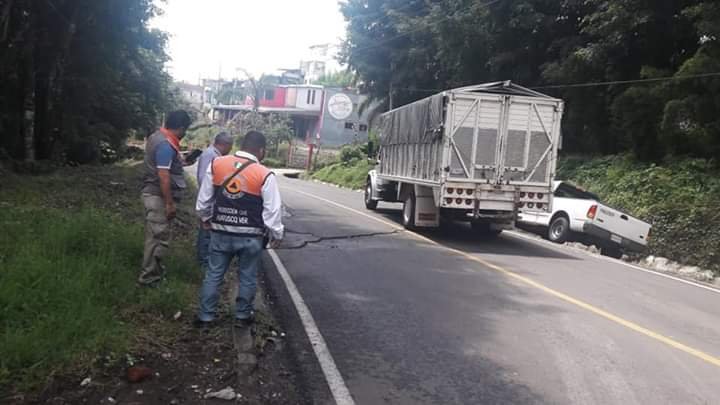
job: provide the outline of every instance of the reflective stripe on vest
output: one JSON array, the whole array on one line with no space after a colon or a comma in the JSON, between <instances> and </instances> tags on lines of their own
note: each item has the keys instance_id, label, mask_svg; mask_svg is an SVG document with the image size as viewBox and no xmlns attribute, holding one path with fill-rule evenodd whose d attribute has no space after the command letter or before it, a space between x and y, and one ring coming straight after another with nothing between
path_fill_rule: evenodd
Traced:
<instances>
[{"instance_id":1,"label":"reflective stripe on vest","mask_svg":"<svg viewBox=\"0 0 720 405\"><path fill-rule=\"evenodd\" d=\"M215 188L215 200L211 222L211 228L217 231L243 235L262 235L264 231L262 188L266 179L271 173L268 169L258 163L251 164L229 181L224 188L223 183L234 174L239 167L249 160L235 156L223 156L215 159L212 163L213 184Z\"/></svg>"}]
</instances>

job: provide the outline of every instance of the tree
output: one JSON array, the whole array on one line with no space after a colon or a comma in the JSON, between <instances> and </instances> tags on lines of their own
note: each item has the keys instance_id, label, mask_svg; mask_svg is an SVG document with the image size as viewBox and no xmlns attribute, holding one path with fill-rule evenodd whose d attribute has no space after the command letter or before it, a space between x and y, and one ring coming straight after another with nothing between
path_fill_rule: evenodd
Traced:
<instances>
[{"instance_id":1,"label":"tree","mask_svg":"<svg viewBox=\"0 0 720 405\"><path fill-rule=\"evenodd\" d=\"M223 83L218 93L217 98L218 103L226 105L232 105L243 104L248 96L252 95L245 86L244 82L238 80L234 80L227 83Z\"/></svg>"},{"instance_id":2,"label":"tree","mask_svg":"<svg viewBox=\"0 0 720 405\"><path fill-rule=\"evenodd\" d=\"M344 71L332 72L322 76L313 84L320 85L327 87L346 88L353 86L355 81L353 73L347 70Z\"/></svg>"},{"instance_id":3,"label":"tree","mask_svg":"<svg viewBox=\"0 0 720 405\"><path fill-rule=\"evenodd\" d=\"M342 58L356 74L360 89L385 108L413 101L444 89L477 83L510 79L528 87L533 87L566 100L563 126L566 151L607 154L630 151L645 160L658 160L668 154L689 154L706 157L716 156L720 150L720 123L717 118L720 78L707 76L689 80L687 76L719 72L720 4L705 0L598 0L526 0L504 1L480 0L413 0L399 1L349 0L340 7L348 23ZM659 79L655 81L633 83L639 79Z\"/></svg>"},{"instance_id":4,"label":"tree","mask_svg":"<svg viewBox=\"0 0 720 405\"><path fill-rule=\"evenodd\" d=\"M120 147L125 139L134 133L147 133L157 126L163 112L175 105L177 100L170 89L171 81L163 66L168 59L165 50L166 35L147 27L148 20L159 12L151 0L59 0L46 1L26 0L0 0L0 73L4 78L0 92L0 127L5 132L0 144L12 157L30 159L35 155L40 159L58 158L74 154L73 150L91 148L97 150L101 142Z\"/></svg>"},{"instance_id":5,"label":"tree","mask_svg":"<svg viewBox=\"0 0 720 405\"><path fill-rule=\"evenodd\" d=\"M239 147L242 143L242 136L252 130L261 132L266 136L268 143L268 150L274 157L278 157L279 149L280 145L285 142L290 142L293 136L293 132L292 121L287 114L273 113L260 113L253 111L247 112L240 112L229 124L232 131L242 135L235 140Z\"/></svg>"}]
</instances>

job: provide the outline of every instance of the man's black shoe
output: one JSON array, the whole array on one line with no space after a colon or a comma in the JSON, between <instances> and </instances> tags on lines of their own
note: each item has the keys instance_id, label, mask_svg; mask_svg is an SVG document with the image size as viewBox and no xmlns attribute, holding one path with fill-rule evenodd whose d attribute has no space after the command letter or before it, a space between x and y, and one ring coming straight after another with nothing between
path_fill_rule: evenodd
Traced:
<instances>
[{"instance_id":1,"label":"man's black shoe","mask_svg":"<svg viewBox=\"0 0 720 405\"><path fill-rule=\"evenodd\" d=\"M211 328L215 326L215 322L213 321L204 321L198 318L197 318L192 322L193 327L200 329L207 329Z\"/></svg>"},{"instance_id":2,"label":"man's black shoe","mask_svg":"<svg viewBox=\"0 0 720 405\"><path fill-rule=\"evenodd\" d=\"M234 322L234 326L237 328L246 328L251 327L254 323L255 320L253 316L248 318L240 319L236 318Z\"/></svg>"}]
</instances>

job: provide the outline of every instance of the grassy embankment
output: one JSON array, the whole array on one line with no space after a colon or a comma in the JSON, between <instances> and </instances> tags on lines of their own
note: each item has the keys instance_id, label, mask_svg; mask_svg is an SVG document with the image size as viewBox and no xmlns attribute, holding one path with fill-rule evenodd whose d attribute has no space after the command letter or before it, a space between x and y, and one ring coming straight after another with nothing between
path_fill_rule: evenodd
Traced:
<instances>
[{"instance_id":1,"label":"grassy embankment","mask_svg":"<svg viewBox=\"0 0 720 405\"><path fill-rule=\"evenodd\" d=\"M341 149L336 161L324 162L322 167L310 174L310 178L325 182L339 185L343 187L354 189L362 189L365 185L368 172L374 167L374 163L367 158L367 144L363 145L358 145L346 146Z\"/></svg>"},{"instance_id":2,"label":"grassy embankment","mask_svg":"<svg viewBox=\"0 0 720 405\"><path fill-rule=\"evenodd\" d=\"M141 263L143 243L143 211L139 196L139 168L128 163L111 166L88 166L62 169L50 175L36 176L20 176L4 173L0 191L0 295L0 393L31 393L49 383L54 376L81 375L99 364L113 364L129 354L141 352L172 338L175 325L171 320L176 311L187 309L195 294L200 275L195 264L191 239L194 230L189 197L179 209L180 224L174 230L174 239L168 264L169 278L156 288L138 287L135 282Z\"/></svg>"},{"instance_id":3,"label":"grassy embankment","mask_svg":"<svg viewBox=\"0 0 720 405\"><path fill-rule=\"evenodd\" d=\"M311 178L321 181L338 185L352 189L361 189L365 187L366 180L369 170L373 169L373 164L365 160L355 160L346 163L342 162L331 164L313 173Z\"/></svg>"},{"instance_id":4,"label":"grassy embankment","mask_svg":"<svg viewBox=\"0 0 720 405\"><path fill-rule=\"evenodd\" d=\"M571 181L597 194L606 202L651 223L653 227L649 254L666 257L684 264L699 266L720 274L720 181L720 169L710 162L702 160L680 160L661 165L641 163L623 155L591 159L580 157L568 157L560 160L558 178Z\"/></svg>"}]
</instances>

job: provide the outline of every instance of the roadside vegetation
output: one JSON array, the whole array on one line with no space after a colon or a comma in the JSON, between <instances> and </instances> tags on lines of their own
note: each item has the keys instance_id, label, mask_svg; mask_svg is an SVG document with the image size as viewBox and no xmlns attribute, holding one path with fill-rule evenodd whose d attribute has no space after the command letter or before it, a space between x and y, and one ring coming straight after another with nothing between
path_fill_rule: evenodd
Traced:
<instances>
[{"instance_id":1,"label":"roadside vegetation","mask_svg":"<svg viewBox=\"0 0 720 405\"><path fill-rule=\"evenodd\" d=\"M720 169L710 161L699 159L685 159L670 161L663 165L639 162L629 156L610 156L591 159L580 157L569 157L561 159L557 178L568 180L597 194L607 203L637 216L653 225L652 236L649 242L649 254L665 257L683 264L697 266L720 273L720 212L717 207L720 202Z\"/></svg>"},{"instance_id":2,"label":"roadside vegetation","mask_svg":"<svg viewBox=\"0 0 720 405\"><path fill-rule=\"evenodd\" d=\"M208 123L189 130L182 142L183 147L190 149L204 149L213 143L215 135L221 132L226 132L233 136L235 141L232 153L240 149L244 134L251 130L257 130L265 134L268 140L267 154L263 163L267 166L273 168L279 168L287 166L288 150L293 139L290 119L285 115L272 113L265 116L251 113L241 113L243 114L225 126Z\"/></svg>"},{"instance_id":3,"label":"roadside vegetation","mask_svg":"<svg viewBox=\"0 0 720 405\"><path fill-rule=\"evenodd\" d=\"M140 288L135 283L142 257L143 235L143 212L138 193L140 187L137 163L124 163L110 166L86 166L75 168L63 168L52 174L35 177L4 173L0 196L0 221L3 225L0 244L0 337L0 403L6 394L32 393L50 384L55 377L74 376L76 380L95 367L112 365L173 337L177 322L172 322L173 314L189 306L201 276L195 265L190 235L193 231L190 199L178 208L179 225L173 230L174 238L168 263L169 278L156 288Z\"/></svg>"},{"instance_id":4,"label":"roadside vegetation","mask_svg":"<svg viewBox=\"0 0 720 405\"><path fill-rule=\"evenodd\" d=\"M368 159L368 144L362 145L349 145L342 148L338 156L338 160L322 163L310 176L310 178L352 189L362 189L365 185L368 172L374 167L374 163Z\"/></svg>"},{"instance_id":5,"label":"roadside vegetation","mask_svg":"<svg viewBox=\"0 0 720 405\"><path fill-rule=\"evenodd\" d=\"M49 160L82 164L99 161L123 148L129 137L140 139L156 129L164 113L182 105L181 97L164 65L169 59L165 49L167 34L149 27L149 21L161 11L155 2L144 0L110 1L54 1L50 3L31 0L0 0L0 75L3 79L0 89L0 148L11 158L28 162Z\"/></svg>"}]
</instances>

